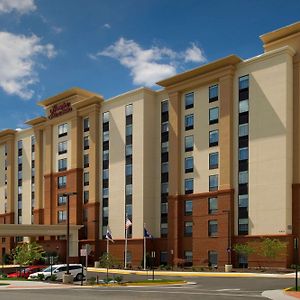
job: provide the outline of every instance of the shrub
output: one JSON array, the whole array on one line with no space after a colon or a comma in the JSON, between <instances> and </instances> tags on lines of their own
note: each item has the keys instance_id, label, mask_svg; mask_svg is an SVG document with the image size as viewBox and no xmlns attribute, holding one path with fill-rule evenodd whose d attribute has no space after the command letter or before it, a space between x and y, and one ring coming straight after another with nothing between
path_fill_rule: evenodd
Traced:
<instances>
[{"instance_id":1,"label":"shrub","mask_svg":"<svg viewBox=\"0 0 300 300\"><path fill-rule=\"evenodd\" d=\"M123 277L121 276L117 276L116 275L115 280L117 283L121 283L123 279Z\"/></svg>"},{"instance_id":2,"label":"shrub","mask_svg":"<svg viewBox=\"0 0 300 300\"><path fill-rule=\"evenodd\" d=\"M50 277L50 281L56 281L57 279L57 275L56 274L52 274Z\"/></svg>"},{"instance_id":3,"label":"shrub","mask_svg":"<svg viewBox=\"0 0 300 300\"><path fill-rule=\"evenodd\" d=\"M41 281L44 280L45 276L44 278L44 274L38 274L37 279Z\"/></svg>"},{"instance_id":4,"label":"shrub","mask_svg":"<svg viewBox=\"0 0 300 300\"><path fill-rule=\"evenodd\" d=\"M92 285L95 285L96 283L96 277L91 277L88 279L88 283Z\"/></svg>"}]
</instances>

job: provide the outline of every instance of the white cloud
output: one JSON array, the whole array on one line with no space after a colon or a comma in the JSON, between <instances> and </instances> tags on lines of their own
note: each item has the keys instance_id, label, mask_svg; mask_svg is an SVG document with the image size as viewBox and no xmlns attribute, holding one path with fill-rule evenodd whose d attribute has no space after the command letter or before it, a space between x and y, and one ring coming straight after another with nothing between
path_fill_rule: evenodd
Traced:
<instances>
[{"instance_id":1,"label":"white cloud","mask_svg":"<svg viewBox=\"0 0 300 300\"><path fill-rule=\"evenodd\" d=\"M0 87L8 94L13 95L17 95L23 99L29 99L33 96L34 92L30 87L32 85L38 82L38 75L36 69L37 65L36 58L41 55L50 59L54 57L56 54L53 44L42 45L39 37L34 35L27 37L23 35L17 35L6 32L0 32L0 59L1 63L0 74Z\"/></svg>"},{"instance_id":2,"label":"white cloud","mask_svg":"<svg viewBox=\"0 0 300 300\"><path fill-rule=\"evenodd\" d=\"M183 52L177 52L169 48L164 47L160 48L155 45L148 49L143 49L139 44L132 40L127 40L124 38L120 38L120 39L102 51L99 52L95 55L89 54L90 59L94 59L100 56L104 56L113 58L117 60L124 66L130 70L130 73L133 78L133 83L137 85L144 85L150 87L154 85L158 81L176 74L176 67L184 62L205 62L206 60L203 54L200 61L199 53L202 54L202 51L192 43L192 47Z\"/></svg>"},{"instance_id":3,"label":"white cloud","mask_svg":"<svg viewBox=\"0 0 300 300\"><path fill-rule=\"evenodd\" d=\"M187 49L186 48L185 55L185 62L192 62L203 63L207 61L204 55L202 50L199 48L193 43L192 42L192 47Z\"/></svg>"},{"instance_id":4,"label":"white cloud","mask_svg":"<svg viewBox=\"0 0 300 300\"><path fill-rule=\"evenodd\" d=\"M109 29L111 28L111 25L107 23L103 25L104 28Z\"/></svg>"},{"instance_id":5,"label":"white cloud","mask_svg":"<svg viewBox=\"0 0 300 300\"><path fill-rule=\"evenodd\" d=\"M9 13L13 11L15 11L21 14L25 14L33 11L37 8L34 2L34 0L0 0L0 14L3 13Z\"/></svg>"}]
</instances>

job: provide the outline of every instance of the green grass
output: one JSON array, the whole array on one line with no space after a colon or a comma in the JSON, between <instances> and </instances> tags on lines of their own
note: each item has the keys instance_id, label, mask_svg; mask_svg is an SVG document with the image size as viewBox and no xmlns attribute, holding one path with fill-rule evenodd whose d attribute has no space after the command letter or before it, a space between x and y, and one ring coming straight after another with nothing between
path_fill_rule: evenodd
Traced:
<instances>
[{"instance_id":1,"label":"green grass","mask_svg":"<svg viewBox=\"0 0 300 300\"><path fill-rule=\"evenodd\" d=\"M7 283L0 283L0 286L6 286L10 284Z\"/></svg>"},{"instance_id":2,"label":"green grass","mask_svg":"<svg viewBox=\"0 0 300 300\"><path fill-rule=\"evenodd\" d=\"M295 287L288 287L290 288L286 288L285 291L296 291ZM300 292L300 286L298 286L298 288L297 292Z\"/></svg>"},{"instance_id":3,"label":"green grass","mask_svg":"<svg viewBox=\"0 0 300 300\"><path fill-rule=\"evenodd\" d=\"M156 279L152 280L151 279L147 280L135 281L130 281L126 283L133 284L140 284L149 283L147 284L156 283L185 283L185 281L183 280L177 280L161 279Z\"/></svg>"},{"instance_id":4,"label":"green grass","mask_svg":"<svg viewBox=\"0 0 300 300\"><path fill-rule=\"evenodd\" d=\"M6 280L13 281L27 281L27 279L19 277L14 278L10 278L6 277L4 278L0 278L0 281L8 281Z\"/></svg>"}]
</instances>

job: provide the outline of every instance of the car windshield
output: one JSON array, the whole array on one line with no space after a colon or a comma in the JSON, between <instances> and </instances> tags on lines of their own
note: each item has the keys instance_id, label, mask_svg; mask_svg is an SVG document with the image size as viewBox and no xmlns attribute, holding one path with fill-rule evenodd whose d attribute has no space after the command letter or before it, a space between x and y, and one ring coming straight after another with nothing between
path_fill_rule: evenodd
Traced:
<instances>
[{"instance_id":1,"label":"car windshield","mask_svg":"<svg viewBox=\"0 0 300 300\"><path fill-rule=\"evenodd\" d=\"M42 272L51 272L51 267L52 266L48 267L42 270Z\"/></svg>"}]
</instances>

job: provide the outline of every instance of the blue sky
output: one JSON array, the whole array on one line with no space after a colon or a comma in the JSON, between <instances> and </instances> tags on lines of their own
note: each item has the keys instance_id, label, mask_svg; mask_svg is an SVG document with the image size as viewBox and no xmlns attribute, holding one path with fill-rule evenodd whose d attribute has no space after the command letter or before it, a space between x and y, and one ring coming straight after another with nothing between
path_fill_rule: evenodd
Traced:
<instances>
[{"instance_id":1,"label":"blue sky","mask_svg":"<svg viewBox=\"0 0 300 300\"><path fill-rule=\"evenodd\" d=\"M22 127L25 120L33 118L44 113L35 103L75 86L102 94L106 99L141 86L157 89L155 82L163 78L201 65L230 54L235 54L245 59L256 55L262 52L262 44L257 36L300 20L300 0L212 0L206 1L196 0L0 0L0 99L1 103L0 120L0 129Z\"/></svg>"}]
</instances>

